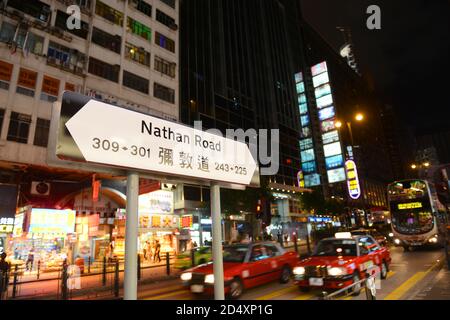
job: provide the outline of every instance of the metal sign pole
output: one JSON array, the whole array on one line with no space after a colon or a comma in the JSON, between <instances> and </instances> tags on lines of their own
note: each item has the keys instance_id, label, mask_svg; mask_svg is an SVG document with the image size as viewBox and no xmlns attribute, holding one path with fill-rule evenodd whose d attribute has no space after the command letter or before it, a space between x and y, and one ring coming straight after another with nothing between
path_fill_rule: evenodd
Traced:
<instances>
[{"instance_id":1,"label":"metal sign pole","mask_svg":"<svg viewBox=\"0 0 450 320\"><path fill-rule=\"evenodd\" d=\"M213 183L211 186L211 198L212 232L212 255L214 263L213 262L214 282L214 296L215 300L225 300L224 287L223 261L222 250L222 240L221 219L220 196L220 185Z\"/></svg>"},{"instance_id":2,"label":"metal sign pole","mask_svg":"<svg viewBox=\"0 0 450 320\"><path fill-rule=\"evenodd\" d=\"M127 178L127 193L126 220L125 243L125 255L124 278L124 300L137 300L137 285L138 281L137 276L137 250L138 228L138 204L139 182L139 175L134 172L129 172Z\"/></svg>"}]
</instances>

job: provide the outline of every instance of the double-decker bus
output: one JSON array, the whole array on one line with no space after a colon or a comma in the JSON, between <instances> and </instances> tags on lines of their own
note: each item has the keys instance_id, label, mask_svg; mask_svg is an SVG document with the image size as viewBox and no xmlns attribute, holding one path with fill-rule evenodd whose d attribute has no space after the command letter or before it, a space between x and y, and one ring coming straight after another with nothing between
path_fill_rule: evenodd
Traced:
<instances>
[{"instance_id":1,"label":"double-decker bus","mask_svg":"<svg viewBox=\"0 0 450 320\"><path fill-rule=\"evenodd\" d=\"M394 237L394 243L399 246L403 246L406 252L412 248L410 247L429 245L440 246L444 245L447 219L447 213L445 208L438 199L433 184L429 183L425 180L417 179L411 179L409 180L398 181L388 185L388 193L389 209L391 217L391 226Z\"/></svg>"}]
</instances>

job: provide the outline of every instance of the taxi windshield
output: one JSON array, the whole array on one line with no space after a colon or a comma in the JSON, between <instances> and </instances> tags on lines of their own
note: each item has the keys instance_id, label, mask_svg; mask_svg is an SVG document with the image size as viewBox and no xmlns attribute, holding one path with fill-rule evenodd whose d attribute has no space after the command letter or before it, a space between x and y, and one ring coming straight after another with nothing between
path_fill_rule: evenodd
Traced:
<instances>
[{"instance_id":1,"label":"taxi windshield","mask_svg":"<svg viewBox=\"0 0 450 320\"><path fill-rule=\"evenodd\" d=\"M351 239L332 239L328 240L321 240L315 250L313 256L357 256L357 250L356 241Z\"/></svg>"},{"instance_id":2,"label":"taxi windshield","mask_svg":"<svg viewBox=\"0 0 450 320\"><path fill-rule=\"evenodd\" d=\"M248 246L246 245L239 245L235 246L232 246L224 247L223 252L223 262L235 262L240 263L244 262L244 260L248 251Z\"/></svg>"}]
</instances>

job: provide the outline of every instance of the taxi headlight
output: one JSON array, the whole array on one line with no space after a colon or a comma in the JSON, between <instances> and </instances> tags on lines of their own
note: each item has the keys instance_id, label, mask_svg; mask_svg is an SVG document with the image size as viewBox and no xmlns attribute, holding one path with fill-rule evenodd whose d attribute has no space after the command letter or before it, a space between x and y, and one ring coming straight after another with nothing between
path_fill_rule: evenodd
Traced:
<instances>
[{"instance_id":1,"label":"taxi headlight","mask_svg":"<svg viewBox=\"0 0 450 320\"><path fill-rule=\"evenodd\" d=\"M293 274L297 275L301 275L305 274L305 268L303 267L295 267L293 270Z\"/></svg>"},{"instance_id":2,"label":"taxi headlight","mask_svg":"<svg viewBox=\"0 0 450 320\"><path fill-rule=\"evenodd\" d=\"M347 274L347 272L346 268L338 267L330 267L332 268L328 268L328 275L333 276L339 276Z\"/></svg>"},{"instance_id":3,"label":"taxi headlight","mask_svg":"<svg viewBox=\"0 0 450 320\"><path fill-rule=\"evenodd\" d=\"M394 237L394 235L391 231L391 233L389 233L389 237Z\"/></svg>"},{"instance_id":4,"label":"taxi headlight","mask_svg":"<svg viewBox=\"0 0 450 320\"><path fill-rule=\"evenodd\" d=\"M395 244L399 245L401 242L399 239L396 239L394 240Z\"/></svg>"},{"instance_id":5,"label":"taxi headlight","mask_svg":"<svg viewBox=\"0 0 450 320\"><path fill-rule=\"evenodd\" d=\"M181 277L180 277L182 281L188 281L192 279L192 273L188 272L190 273L185 273L181 274Z\"/></svg>"},{"instance_id":6,"label":"taxi headlight","mask_svg":"<svg viewBox=\"0 0 450 320\"><path fill-rule=\"evenodd\" d=\"M206 275L205 279L205 283L212 284L214 283L214 276L213 274L210 274Z\"/></svg>"},{"instance_id":7,"label":"taxi headlight","mask_svg":"<svg viewBox=\"0 0 450 320\"><path fill-rule=\"evenodd\" d=\"M437 243L438 239L437 241L437 236L431 238L430 237L429 242L433 243Z\"/></svg>"}]
</instances>

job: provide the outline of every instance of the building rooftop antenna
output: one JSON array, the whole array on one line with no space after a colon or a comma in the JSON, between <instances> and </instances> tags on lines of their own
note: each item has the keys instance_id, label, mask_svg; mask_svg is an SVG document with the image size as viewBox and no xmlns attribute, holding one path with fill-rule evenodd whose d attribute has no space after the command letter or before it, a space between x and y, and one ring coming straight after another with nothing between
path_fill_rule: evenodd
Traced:
<instances>
[{"instance_id":1,"label":"building rooftop antenna","mask_svg":"<svg viewBox=\"0 0 450 320\"><path fill-rule=\"evenodd\" d=\"M352 35L351 31L349 27L343 27L339 26L335 28L340 31L342 33L344 40L344 44L340 49L340 54L342 57L347 59L347 62L350 67L359 75L361 75L358 66L354 52L353 47Z\"/></svg>"}]
</instances>

